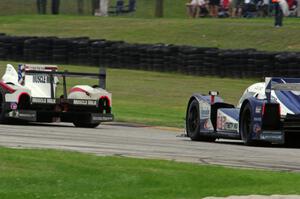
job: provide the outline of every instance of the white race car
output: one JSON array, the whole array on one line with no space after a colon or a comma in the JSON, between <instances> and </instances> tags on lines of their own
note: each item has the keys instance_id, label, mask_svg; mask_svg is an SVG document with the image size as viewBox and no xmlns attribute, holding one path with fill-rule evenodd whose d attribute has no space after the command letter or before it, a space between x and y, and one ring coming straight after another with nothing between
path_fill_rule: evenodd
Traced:
<instances>
[{"instance_id":1,"label":"white race car","mask_svg":"<svg viewBox=\"0 0 300 199\"><path fill-rule=\"evenodd\" d=\"M219 138L242 139L246 145L254 145L261 142L267 142L275 144L299 145L300 141L300 78L270 77L266 77L264 82L258 82L248 87L243 94L237 106L230 104L224 102L222 98L218 96L218 92L210 92L209 95L195 94L190 98L187 108L186 119L187 134L192 140L209 141L214 141Z\"/></svg>"},{"instance_id":2,"label":"white race car","mask_svg":"<svg viewBox=\"0 0 300 199\"><path fill-rule=\"evenodd\" d=\"M71 122L77 127L82 127L93 128L98 126L101 122L112 121L114 117L111 112L112 100L112 95L105 90L105 83L106 75L104 70L98 74L88 73L78 73L65 71L61 73L57 71L58 67L50 65L33 65L25 64L19 65L18 73L12 65L8 64L5 72L0 83L0 122L15 121L19 120L37 122ZM66 77L86 77L99 79L99 86L78 85L73 87L67 93L66 82ZM57 93L57 86L59 82L58 77L63 78L63 94L59 98L55 97Z\"/></svg>"}]
</instances>

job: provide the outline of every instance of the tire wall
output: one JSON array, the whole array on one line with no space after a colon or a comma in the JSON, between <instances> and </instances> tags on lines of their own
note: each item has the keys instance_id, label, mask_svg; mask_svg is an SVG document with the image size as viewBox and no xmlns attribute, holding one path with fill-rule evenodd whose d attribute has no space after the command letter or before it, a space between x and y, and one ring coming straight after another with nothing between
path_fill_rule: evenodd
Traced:
<instances>
[{"instance_id":1,"label":"tire wall","mask_svg":"<svg viewBox=\"0 0 300 199\"><path fill-rule=\"evenodd\" d=\"M255 49L224 49L163 44L131 44L121 41L110 41L102 39L89 39L88 37L70 38L44 37L10 36L0 33L0 60L5 60L54 64L67 64L78 65L101 66L113 68L134 69L164 72L175 72L190 75L195 75L202 76L207 75L212 76L241 78L273 76L296 77L300 76L300 52L271 52L259 51Z\"/></svg>"}]
</instances>

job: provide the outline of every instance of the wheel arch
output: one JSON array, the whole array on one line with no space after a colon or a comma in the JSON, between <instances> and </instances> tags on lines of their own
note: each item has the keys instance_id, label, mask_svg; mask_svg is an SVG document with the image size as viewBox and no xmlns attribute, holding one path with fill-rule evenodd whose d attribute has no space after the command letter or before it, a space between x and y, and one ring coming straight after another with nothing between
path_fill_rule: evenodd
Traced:
<instances>
[{"instance_id":1,"label":"wheel arch","mask_svg":"<svg viewBox=\"0 0 300 199\"><path fill-rule=\"evenodd\" d=\"M250 106L250 115L252 123L252 133L256 133L256 139L258 138L258 131L256 132L253 129L254 125L255 127L256 125L257 129L261 129L262 125L262 117L261 113L264 100L262 100L252 97L251 97L244 100L240 109L239 118L239 132L240 136L242 136L241 127L241 121L242 115L246 106L249 104Z\"/></svg>"},{"instance_id":2,"label":"wheel arch","mask_svg":"<svg viewBox=\"0 0 300 199\"><path fill-rule=\"evenodd\" d=\"M28 109L30 107L30 103L31 97L29 93L25 92L22 92L18 94L18 98L16 99L18 99L17 104L18 102L18 107L22 109Z\"/></svg>"},{"instance_id":3,"label":"wheel arch","mask_svg":"<svg viewBox=\"0 0 300 199\"><path fill-rule=\"evenodd\" d=\"M249 97L251 98L248 98L244 100L240 109L239 120L240 122L241 115L244 109L247 104L250 104L250 106L252 114L251 116L253 117L257 117L261 115L261 111L256 110L256 107L261 106L264 102L264 100L260 100L254 97Z\"/></svg>"}]
</instances>

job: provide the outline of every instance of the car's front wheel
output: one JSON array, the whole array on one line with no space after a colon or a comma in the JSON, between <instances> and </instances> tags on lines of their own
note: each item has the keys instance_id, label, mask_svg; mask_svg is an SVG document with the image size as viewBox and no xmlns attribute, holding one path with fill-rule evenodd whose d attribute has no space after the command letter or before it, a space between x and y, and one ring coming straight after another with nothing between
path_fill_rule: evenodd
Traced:
<instances>
[{"instance_id":1,"label":"car's front wheel","mask_svg":"<svg viewBox=\"0 0 300 199\"><path fill-rule=\"evenodd\" d=\"M199 102L195 99L193 100L192 100L188 107L186 118L186 125L187 135L192 139L190 140L199 141L206 141L211 142L215 141L215 138L213 137L205 136L201 134L200 129L200 119Z\"/></svg>"}]
</instances>

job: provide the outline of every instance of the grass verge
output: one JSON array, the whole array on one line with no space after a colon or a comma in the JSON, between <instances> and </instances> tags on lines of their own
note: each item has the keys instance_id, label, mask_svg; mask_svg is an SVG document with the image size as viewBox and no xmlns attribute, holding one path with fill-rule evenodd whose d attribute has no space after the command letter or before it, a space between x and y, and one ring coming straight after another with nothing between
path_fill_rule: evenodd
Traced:
<instances>
[{"instance_id":1,"label":"grass verge","mask_svg":"<svg viewBox=\"0 0 300 199\"><path fill-rule=\"evenodd\" d=\"M236 79L209 77L186 76L186 75L151 72L133 70L117 69L107 69L107 88L113 95L113 111L117 121L131 122L162 126L183 127L187 102L192 94L197 92L207 94L209 90L218 90L223 98L230 103L236 104L245 89L256 80L248 79ZM77 72L98 72L97 67L77 66L64 65L59 67L60 70L66 70ZM94 85L98 82L94 80L73 78L67 80L69 89L73 85L87 84ZM17 63L14 62L0 61L0 74L3 74L7 63L11 63L17 66ZM61 84L58 91L62 93Z\"/></svg>"},{"instance_id":2,"label":"grass verge","mask_svg":"<svg viewBox=\"0 0 300 199\"><path fill-rule=\"evenodd\" d=\"M29 198L61 198L65 199L70 198L74 199L78 198L125 199L139 199L143 198L160 199L187 199L191 198L195 199L207 196L220 196L237 195L260 194L268 195L273 194L300 194L300 177L299 173L278 172L235 169L226 168L215 166L205 166L201 165L159 160L146 160L129 158L113 157L100 157L78 153L47 150L21 150L0 148L0 199Z\"/></svg>"},{"instance_id":3,"label":"grass verge","mask_svg":"<svg viewBox=\"0 0 300 199\"><path fill-rule=\"evenodd\" d=\"M44 16L1 16L0 21L0 31L13 35L55 36L64 37L87 36L94 38L102 38L112 40L123 40L132 43L167 43L183 45L208 46L233 49L242 48L256 48L261 50L276 51L300 51L300 37L299 20L295 18L290 18L284 19L284 28L273 28L273 19L269 18L243 19L180 19L176 18L166 19L151 19L111 17L106 18L83 16L52 16L48 15Z\"/></svg>"}]
</instances>

